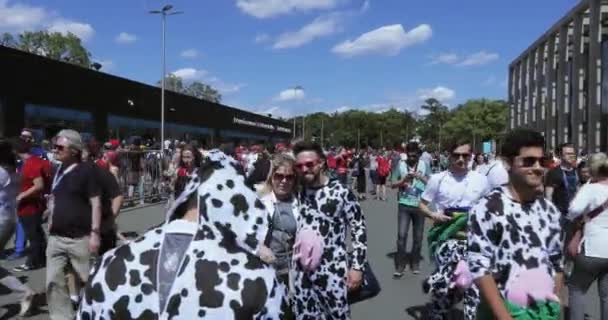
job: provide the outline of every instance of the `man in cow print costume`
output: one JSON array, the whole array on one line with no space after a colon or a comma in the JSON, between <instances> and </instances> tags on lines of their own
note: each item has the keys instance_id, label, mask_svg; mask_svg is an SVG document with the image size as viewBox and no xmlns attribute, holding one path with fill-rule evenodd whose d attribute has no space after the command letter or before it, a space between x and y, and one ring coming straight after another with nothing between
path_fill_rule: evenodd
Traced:
<instances>
[{"instance_id":1,"label":"man in cow print costume","mask_svg":"<svg viewBox=\"0 0 608 320\"><path fill-rule=\"evenodd\" d=\"M555 295L559 296L562 279L562 257L560 233L560 211L548 200L542 196L542 189L544 170L541 165L543 158L544 139L540 133L526 129L519 129L506 136L503 142L502 154L508 168L510 181L508 185L494 190L477 204L469 217L468 253L467 260L470 271L482 295L484 303L480 308L480 312L485 310L488 318L507 319L511 317L504 301L514 294L520 294L516 290L510 291L518 278L531 272L540 272L549 279L554 278ZM534 290L537 285L531 282L527 286L529 290ZM486 318L480 314L480 319Z\"/></svg>"},{"instance_id":2,"label":"man in cow print costume","mask_svg":"<svg viewBox=\"0 0 608 320\"><path fill-rule=\"evenodd\" d=\"M474 320L478 301L478 294L476 288L463 288L455 286L455 272L459 263L464 264L466 245L466 216L471 207L483 196L488 192L489 187L486 177L474 171L468 170L468 163L472 156L472 149L469 143L464 141L454 144L450 149L450 164L448 170L431 176L419 204L421 212L436 223L429 234L431 253L434 259L436 269L423 283L423 290L430 295L430 302L429 319L434 320L446 319L452 310L464 298L464 311L466 320Z\"/></svg>"},{"instance_id":3,"label":"man in cow print costume","mask_svg":"<svg viewBox=\"0 0 608 320\"><path fill-rule=\"evenodd\" d=\"M169 211L165 224L146 233L139 239L108 252L101 258L93 269L80 307L78 319L247 319L281 319L285 289L276 279L275 271L256 256L258 246L264 239L268 231L269 215L253 191L245 186L241 168L235 160L214 149L209 153L208 160L189 183Z\"/></svg>"},{"instance_id":4,"label":"man in cow print costume","mask_svg":"<svg viewBox=\"0 0 608 320\"><path fill-rule=\"evenodd\" d=\"M311 272L305 272L299 263L294 264L295 282L294 312L298 320L350 319L350 310L347 298L348 290L358 289L362 283L363 269L366 259L367 244L365 222L356 196L336 180L330 180L324 173L325 161L323 151L318 144L302 142L293 147L296 158L296 168L303 183L303 187L299 196L301 208L298 223L298 230L311 229L319 232L324 241L324 250L319 267ZM349 258L345 240L349 224L351 229L353 251Z\"/></svg>"}]
</instances>

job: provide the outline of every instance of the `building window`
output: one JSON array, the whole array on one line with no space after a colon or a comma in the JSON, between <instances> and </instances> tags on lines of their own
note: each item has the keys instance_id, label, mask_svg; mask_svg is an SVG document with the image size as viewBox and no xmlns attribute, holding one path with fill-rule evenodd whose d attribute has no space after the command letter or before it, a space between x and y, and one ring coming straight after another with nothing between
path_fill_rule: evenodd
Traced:
<instances>
[{"instance_id":1,"label":"building window","mask_svg":"<svg viewBox=\"0 0 608 320\"><path fill-rule=\"evenodd\" d=\"M81 133L83 139L87 140L92 137L94 125L93 116L91 112L77 110L73 109L31 104L25 104L25 127L32 129L34 132L35 138L39 141L52 138L55 135L62 129L72 129Z\"/></svg>"}]
</instances>

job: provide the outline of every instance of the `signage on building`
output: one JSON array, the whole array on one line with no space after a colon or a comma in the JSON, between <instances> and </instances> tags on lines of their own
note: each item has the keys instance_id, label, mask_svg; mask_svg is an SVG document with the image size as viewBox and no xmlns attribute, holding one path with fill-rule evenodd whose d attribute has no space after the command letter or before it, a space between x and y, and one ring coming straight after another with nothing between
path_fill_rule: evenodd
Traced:
<instances>
[{"instance_id":1,"label":"signage on building","mask_svg":"<svg viewBox=\"0 0 608 320\"><path fill-rule=\"evenodd\" d=\"M266 123L239 118L237 117L233 117L233 123L237 124L242 125L261 128L273 131L275 130L280 132L291 133L291 129Z\"/></svg>"}]
</instances>

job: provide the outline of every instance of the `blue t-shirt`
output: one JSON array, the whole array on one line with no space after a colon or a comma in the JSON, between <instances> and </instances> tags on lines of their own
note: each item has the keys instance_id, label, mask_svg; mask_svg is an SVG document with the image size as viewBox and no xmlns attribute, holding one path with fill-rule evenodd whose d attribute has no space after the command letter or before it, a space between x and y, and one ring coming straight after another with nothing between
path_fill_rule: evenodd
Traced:
<instances>
[{"instance_id":1,"label":"blue t-shirt","mask_svg":"<svg viewBox=\"0 0 608 320\"><path fill-rule=\"evenodd\" d=\"M401 187L399 190L398 202L401 204L412 207L418 207L422 194L426 188L426 184L422 181L418 179L414 178L412 182L406 187ZM400 161L399 168L399 180L403 179L408 173L412 173L417 172L421 175L428 178L432 172L424 160L419 160L418 164L414 167L410 167L405 161Z\"/></svg>"}]
</instances>

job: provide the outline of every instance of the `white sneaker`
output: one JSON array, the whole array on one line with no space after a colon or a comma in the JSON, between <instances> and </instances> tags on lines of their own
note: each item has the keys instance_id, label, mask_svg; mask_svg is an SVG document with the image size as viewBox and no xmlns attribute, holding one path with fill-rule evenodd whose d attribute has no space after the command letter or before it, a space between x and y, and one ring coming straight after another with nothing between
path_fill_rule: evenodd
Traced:
<instances>
[{"instance_id":1,"label":"white sneaker","mask_svg":"<svg viewBox=\"0 0 608 320\"><path fill-rule=\"evenodd\" d=\"M30 310L32 306L34 297L35 297L35 292L29 290L22 299L20 303L20 307L21 307L19 315L21 317L25 316Z\"/></svg>"}]
</instances>

